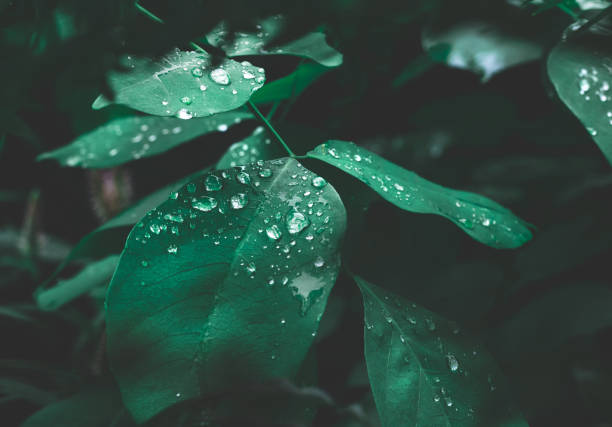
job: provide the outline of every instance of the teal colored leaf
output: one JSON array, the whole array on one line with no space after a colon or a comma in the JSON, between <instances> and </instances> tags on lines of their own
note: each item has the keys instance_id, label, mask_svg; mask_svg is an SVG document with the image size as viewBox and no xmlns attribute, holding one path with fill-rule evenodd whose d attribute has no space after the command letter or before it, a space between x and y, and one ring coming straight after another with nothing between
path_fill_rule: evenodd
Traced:
<instances>
[{"instance_id":1,"label":"teal colored leaf","mask_svg":"<svg viewBox=\"0 0 612 427\"><path fill-rule=\"evenodd\" d=\"M449 66L472 71L481 76L484 83L494 75L507 68L538 59L541 55L543 50L541 45L532 39L510 31L490 22L471 21L459 23L445 28L428 27L423 31L422 42L425 51L433 51L441 45L445 45L450 47L448 54L444 56L444 62Z\"/></svg>"},{"instance_id":2,"label":"teal colored leaf","mask_svg":"<svg viewBox=\"0 0 612 427\"><path fill-rule=\"evenodd\" d=\"M314 62L304 62L297 67L291 74L268 83L261 89L252 96L252 101L258 103L266 103L296 98L307 88L325 73L329 71L329 69Z\"/></svg>"},{"instance_id":3,"label":"teal colored leaf","mask_svg":"<svg viewBox=\"0 0 612 427\"><path fill-rule=\"evenodd\" d=\"M364 182L386 200L402 209L417 213L424 213L440 215L452 221L475 240L495 248L517 248L531 239L532 235L525 222L518 218L507 209L487 198L473 193L446 188L431 182L406 169L400 167L369 151L350 142L340 141L328 141L308 153L308 157L318 159L336 167Z\"/></svg>"},{"instance_id":4,"label":"teal colored leaf","mask_svg":"<svg viewBox=\"0 0 612 427\"><path fill-rule=\"evenodd\" d=\"M296 40L277 46L268 46L273 39L279 35L286 23L282 17L278 15L264 20L258 25L258 33L236 33L232 43L228 45L225 41L227 34L226 25L221 24L206 36L208 42L212 45L223 48L228 57L258 55L289 55L298 56L310 59L326 67L336 67L342 64L343 55L327 44L325 34L321 32L312 32Z\"/></svg>"},{"instance_id":5,"label":"teal colored leaf","mask_svg":"<svg viewBox=\"0 0 612 427\"><path fill-rule=\"evenodd\" d=\"M92 263L87 266L72 278L59 281L54 287L37 292L35 298L39 308L43 310L55 310L85 293L90 291L99 286L109 283L120 256L114 255Z\"/></svg>"},{"instance_id":6,"label":"teal colored leaf","mask_svg":"<svg viewBox=\"0 0 612 427\"><path fill-rule=\"evenodd\" d=\"M123 406L118 392L108 385L106 386L95 386L67 398L44 407L25 420L21 427L111 427L135 427L134 423Z\"/></svg>"},{"instance_id":7,"label":"teal colored leaf","mask_svg":"<svg viewBox=\"0 0 612 427\"><path fill-rule=\"evenodd\" d=\"M610 1L606 0L575 0L581 10L591 10L604 9L608 7L612 4Z\"/></svg>"},{"instance_id":8,"label":"teal colored leaf","mask_svg":"<svg viewBox=\"0 0 612 427\"><path fill-rule=\"evenodd\" d=\"M279 148L279 144L273 144L270 137L263 127L258 126L250 136L239 142L232 144L216 165L216 169L224 169L233 167L246 165L261 160L270 160L276 158L282 157L283 151Z\"/></svg>"},{"instance_id":9,"label":"teal colored leaf","mask_svg":"<svg viewBox=\"0 0 612 427\"><path fill-rule=\"evenodd\" d=\"M363 295L365 319L364 337L365 341L365 355L370 381L382 427L422 426L527 426L527 424L509 404L509 394L501 374L493 359L482 346L462 332L456 324L367 282L360 278L354 277Z\"/></svg>"},{"instance_id":10,"label":"teal colored leaf","mask_svg":"<svg viewBox=\"0 0 612 427\"><path fill-rule=\"evenodd\" d=\"M293 159L280 159L212 173L191 181L141 220L131 232L108 292L106 321L110 364L121 390L124 402L139 423L173 404L229 388L236 384L294 376L313 341L340 264L338 249L345 229L346 214L337 192Z\"/></svg>"},{"instance_id":11,"label":"teal colored leaf","mask_svg":"<svg viewBox=\"0 0 612 427\"><path fill-rule=\"evenodd\" d=\"M73 142L56 150L39 155L38 160L49 159L55 159L64 166L79 166L85 168L110 168L134 160L159 154L197 137L216 131L223 132L235 124L252 117L250 113L243 111L230 111L203 118L186 121L178 118L149 116L131 116L114 119L92 131L80 136Z\"/></svg>"},{"instance_id":12,"label":"teal colored leaf","mask_svg":"<svg viewBox=\"0 0 612 427\"><path fill-rule=\"evenodd\" d=\"M612 71L607 62L612 54L609 38L593 35L586 37L580 37L572 38L555 46L550 53L547 62L548 75L560 99L579 120L585 127L610 163L612 162L612 92L609 88L612 83Z\"/></svg>"},{"instance_id":13,"label":"teal colored leaf","mask_svg":"<svg viewBox=\"0 0 612 427\"><path fill-rule=\"evenodd\" d=\"M265 80L264 70L254 66L246 61L240 63L232 60L226 60L213 68L211 56L203 52L177 50L158 62L145 58L137 58L129 56L123 59L123 65L127 71L110 73L109 82L116 98L112 101L101 96L96 99L93 105L94 109L102 108L113 103L121 104L146 113L159 116L175 116L182 119L189 119L193 117L202 117L235 109L246 103L254 92L262 86Z\"/></svg>"}]
</instances>

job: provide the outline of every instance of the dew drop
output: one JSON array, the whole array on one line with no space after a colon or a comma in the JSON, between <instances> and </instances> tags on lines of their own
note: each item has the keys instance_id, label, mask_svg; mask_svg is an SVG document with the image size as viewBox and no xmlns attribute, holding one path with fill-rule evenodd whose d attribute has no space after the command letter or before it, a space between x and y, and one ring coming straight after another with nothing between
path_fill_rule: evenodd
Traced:
<instances>
[{"instance_id":1,"label":"dew drop","mask_svg":"<svg viewBox=\"0 0 612 427\"><path fill-rule=\"evenodd\" d=\"M286 219L286 223L287 229L290 234L297 234L299 233L310 224L310 221L301 213L292 209L287 215Z\"/></svg>"},{"instance_id":2,"label":"dew drop","mask_svg":"<svg viewBox=\"0 0 612 427\"><path fill-rule=\"evenodd\" d=\"M459 363L455 356L451 354L447 354L446 357L447 362L448 366L451 371L452 372L456 372L459 368Z\"/></svg>"},{"instance_id":3,"label":"dew drop","mask_svg":"<svg viewBox=\"0 0 612 427\"><path fill-rule=\"evenodd\" d=\"M180 99L180 100L183 104L188 105L190 105L192 103L192 99L188 96L185 96Z\"/></svg>"},{"instance_id":4,"label":"dew drop","mask_svg":"<svg viewBox=\"0 0 612 427\"><path fill-rule=\"evenodd\" d=\"M229 74L225 70L221 68L213 69L210 73L210 78L216 83L222 85L229 85L230 81L230 79Z\"/></svg>"},{"instance_id":5,"label":"dew drop","mask_svg":"<svg viewBox=\"0 0 612 427\"><path fill-rule=\"evenodd\" d=\"M314 262L314 266L317 268L319 268L323 267L325 263L324 259L320 256L317 256L317 257Z\"/></svg>"},{"instance_id":6,"label":"dew drop","mask_svg":"<svg viewBox=\"0 0 612 427\"><path fill-rule=\"evenodd\" d=\"M271 175L272 177L272 170L268 168L266 168L259 171L258 175L263 178L269 178Z\"/></svg>"},{"instance_id":7,"label":"dew drop","mask_svg":"<svg viewBox=\"0 0 612 427\"><path fill-rule=\"evenodd\" d=\"M207 191L218 191L222 189L222 182L220 178L214 175L208 175L205 179L205 187Z\"/></svg>"},{"instance_id":8,"label":"dew drop","mask_svg":"<svg viewBox=\"0 0 612 427\"><path fill-rule=\"evenodd\" d=\"M319 176L312 178L312 185L316 188L320 188L324 187L327 183L325 179Z\"/></svg>"},{"instance_id":9,"label":"dew drop","mask_svg":"<svg viewBox=\"0 0 612 427\"><path fill-rule=\"evenodd\" d=\"M204 212L208 212L214 209L219 204L215 198L204 196L199 199L192 200L192 204L193 208L197 209Z\"/></svg>"},{"instance_id":10,"label":"dew drop","mask_svg":"<svg viewBox=\"0 0 612 427\"><path fill-rule=\"evenodd\" d=\"M247 272L247 273L252 275L255 274L256 270L256 266L254 262L249 262L246 266L245 268Z\"/></svg>"},{"instance_id":11,"label":"dew drop","mask_svg":"<svg viewBox=\"0 0 612 427\"><path fill-rule=\"evenodd\" d=\"M178 247L175 245L169 245L167 249L167 252L171 254L176 254L178 251Z\"/></svg>"},{"instance_id":12,"label":"dew drop","mask_svg":"<svg viewBox=\"0 0 612 427\"><path fill-rule=\"evenodd\" d=\"M235 195L233 195L230 199L230 204L233 209L241 209L245 207L248 202L248 198L247 194L243 193L239 193Z\"/></svg>"},{"instance_id":13,"label":"dew drop","mask_svg":"<svg viewBox=\"0 0 612 427\"><path fill-rule=\"evenodd\" d=\"M118 153L118 149L114 148L109 151L109 155L112 157L116 156Z\"/></svg>"},{"instance_id":14,"label":"dew drop","mask_svg":"<svg viewBox=\"0 0 612 427\"><path fill-rule=\"evenodd\" d=\"M237 174L236 178L239 183L246 185L250 184L251 180L250 181L250 176L246 171L245 173L244 171Z\"/></svg>"},{"instance_id":15,"label":"dew drop","mask_svg":"<svg viewBox=\"0 0 612 427\"><path fill-rule=\"evenodd\" d=\"M192 113L188 110L184 108L181 108L177 113L177 117L180 119L187 120L192 118L193 117L193 113Z\"/></svg>"},{"instance_id":16,"label":"dew drop","mask_svg":"<svg viewBox=\"0 0 612 427\"><path fill-rule=\"evenodd\" d=\"M266 229L266 233L269 238L273 240L277 240L281 238L282 234L281 230L276 224L272 225Z\"/></svg>"},{"instance_id":17,"label":"dew drop","mask_svg":"<svg viewBox=\"0 0 612 427\"><path fill-rule=\"evenodd\" d=\"M191 71L192 75L195 77L202 77L203 75L203 70L199 67L194 67Z\"/></svg>"},{"instance_id":18,"label":"dew drop","mask_svg":"<svg viewBox=\"0 0 612 427\"><path fill-rule=\"evenodd\" d=\"M221 124L217 126L217 130L220 132L226 132L228 129L228 125L226 124Z\"/></svg>"}]
</instances>

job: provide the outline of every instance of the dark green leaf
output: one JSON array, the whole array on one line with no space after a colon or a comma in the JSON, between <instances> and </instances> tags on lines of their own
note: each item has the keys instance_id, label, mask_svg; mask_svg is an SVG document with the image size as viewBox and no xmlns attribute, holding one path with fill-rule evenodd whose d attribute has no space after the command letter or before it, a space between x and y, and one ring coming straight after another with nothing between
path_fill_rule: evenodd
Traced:
<instances>
[{"instance_id":1,"label":"dark green leaf","mask_svg":"<svg viewBox=\"0 0 612 427\"><path fill-rule=\"evenodd\" d=\"M107 329L110 363L122 391L124 402L139 422L178 402L225 389L237 383L255 382L295 375L313 340L330 291L339 269L338 247L343 235L346 220L344 207L332 185L323 185L317 177L293 159L281 159L218 172L190 182L136 225L129 237L107 295Z\"/></svg>"},{"instance_id":2,"label":"dark green leaf","mask_svg":"<svg viewBox=\"0 0 612 427\"><path fill-rule=\"evenodd\" d=\"M112 102L100 95L93 104L93 108L98 109L114 103L121 104L146 113L161 116L176 116L182 119L189 119L193 117L202 117L235 109L246 103L254 92L262 86L265 80L264 70L245 61L241 63L231 60L225 60L219 65L213 68L210 56L204 52L184 51L177 51L158 62L144 58L126 57L123 64L128 71L122 72L112 72L109 77L109 83L114 92L115 98Z\"/></svg>"},{"instance_id":3,"label":"dark green leaf","mask_svg":"<svg viewBox=\"0 0 612 427\"><path fill-rule=\"evenodd\" d=\"M55 159L61 164L67 166L79 166L85 168L104 168L113 167L143 157L148 157L162 153L196 137L217 131L223 132L235 124L240 123L243 119L252 118L251 114L245 111L230 111L199 119L187 121L177 118L149 116L134 116L117 118L98 128L86 134L82 135L70 144L53 151L42 154L37 159Z\"/></svg>"},{"instance_id":4,"label":"dark green leaf","mask_svg":"<svg viewBox=\"0 0 612 427\"><path fill-rule=\"evenodd\" d=\"M547 61L547 68L549 77L559 97L572 112L582 123L606 157L608 161L612 163L612 96L611 88L612 80L612 72L607 62L612 52L609 38L593 35L587 37L576 37L560 43L552 49Z\"/></svg>"},{"instance_id":5,"label":"dark green leaf","mask_svg":"<svg viewBox=\"0 0 612 427\"><path fill-rule=\"evenodd\" d=\"M330 69L313 62L304 62L297 67L295 71L286 76L268 83L261 89L252 96L252 101L258 103L265 103L296 98L309 86Z\"/></svg>"},{"instance_id":6,"label":"dark green leaf","mask_svg":"<svg viewBox=\"0 0 612 427\"><path fill-rule=\"evenodd\" d=\"M34 385L18 380L6 378L0 378L0 403L5 403L14 400L24 400L39 405L46 405L56 400L55 394L41 389Z\"/></svg>"},{"instance_id":7,"label":"dark green leaf","mask_svg":"<svg viewBox=\"0 0 612 427\"><path fill-rule=\"evenodd\" d=\"M207 35L207 40L211 45L223 48L229 57L255 55L293 55L311 59L327 67L336 67L342 64L343 58L342 54L329 46L326 42L325 34L320 32L312 32L296 40L277 46L267 46L281 31L285 23L284 19L277 15L264 20L259 24L259 33L237 33L230 46L224 43L227 32L223 24Z\"/></svg>"},{"instance_id":8,"label":"dark green leaf","mask_svg":"<svg viewBox=\"0 0 612 427\"><path fill-rule=\"evenodd\" d=\"M357 282L363 295L365 316L365 355L371 384L382 426L393 427L424 425L429 426L527 426L526 422L510 407L508 393L499 369L483 347L460 331L457 325L395 295L356 277Z\"/></svg>"},{"instance_id":9,"label":"dark green leaf","mask_svg":"<svg viewBox=\"0 0 612 427\"><path fill-rule=\"evenodd\" d=\"M263 127L257 127L254 131L252 135L239 142L232 144L216 165L216 169L224 169L233 167L246 165L261 160L270 160L275 158L282 157L283 152L278 143L273 145L270 137Z\"/></svg>"},{"instance_id":10,"label":"dark green leaf","mask_svg":"<svg viewBox=\"0 0 612 427\"><path fill-rule=\"evenodd\" d=\"M430 27L424 30L422 40L423 46L426 51L432 51L443 45L447 45L451 48L443 60L452 67L470 70L482 76L482 81L487 81L495 74L507 68L526 62L538 59L542 53L542 47L536 42L526 37L511 33L492 23L472 21L473 22L458 23L447 28L441 29Z\"/></svg>"},{"instance_id":11,"label":"dark green leaf","mask_svg":"<svg viewBox=\"0 0 612 427\"><path fill-rule=\"evenodd\" d=\"M531 233L524 222L507 209L487 198L473 193L449 189L426 180L411 171L402 168L365 149L350 142L340 141L328 141L308 153L309 157L318 159L334 166L357 178L369 186L386 200L403 209L417 213L425 213L441 215L452 221L474 239L495 248L517 248L531 239Z\"/></svg>"}]
</instances>

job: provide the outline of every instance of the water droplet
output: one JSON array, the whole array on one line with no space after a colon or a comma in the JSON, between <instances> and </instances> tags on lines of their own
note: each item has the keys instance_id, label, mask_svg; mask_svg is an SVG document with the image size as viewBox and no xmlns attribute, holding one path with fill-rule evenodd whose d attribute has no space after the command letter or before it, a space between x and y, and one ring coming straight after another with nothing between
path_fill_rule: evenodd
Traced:
<instances>
[{"instance_id":1,"label":"water droplet","mask_svg":"<svg viewBox=\"0 0 612 427\"><path fill-rule=\"evenodd\" d=\"M255 75L251 73L251 72L247 70L243 70L242 72L243 78L249 80L255 78Z\"/></svg>"},{"instance_id":2,"label":"water droplet","mask_svg":"<svg viewBox=\"0 0 612 427\"><path fill-rule=\"evenodd\" d=\"M266 168L259 171L258 175L263 178L269 178L271 175L272 177L272 170L268 168Z\"/></svg>"},{"instance_id":3,"label":"water droplet","mask_svg":"<svg viewBox=\"0 0 612 427\"><path fill-rule=\"evenodd\" d=\"M323 258L321 256L317 256L317 257L314 262L314 266L318 268L320 268L324 266L325 262Z\"/></svg>"},{"instance_id":4,"label":"water droplet","mask_svg":"<svg viewBox=\"0 0 612 427\"><path fill-rule=\"evenodd\" d=\"M198 67L194 67L191 71L192 75L195 77L201 77L203 76L203 72L202 68Z\"/></svg>"},{"instance_id":5,"label":"water droplet","mask_svg":"<svg viewBox=\"0 0 612 427\"><path fill-rule=\"evenodd\" d=\"M142 267L148 267L149 265L148 261L144 260L142 260L140 264L141 264Z\"/></svg>"},{"instance_id":6,"label":"water droplet","mask_svg":"<svg viewBox=\"0 0 612 427\"><path fill-rule=\"evenodd\" d=\"M444 400L446 404L447 407L451 407L453 406L453 402L451 398L447 396L447 397L444 398Z\"/></svg>"},{"instance_id":7,"label":"water droplet","mask_svg":"<svg viewBox=\"0 0 612 427\"><path fill-rule=\"evenodd\" d=\"M440 401L441 400L439 395L434 395L433 399L436 403Z\"/></svg>"},{"instance_id":8,"label":"water droplet","mask_svg":"<svg viewBox=\"0 0 612 427\"><path fill-rule=\"evenodd\" d=\"M425 320L427 327L427 329L431 331L435 331L436 329L436 325L434 321L430 319L426 318Z\"/></svg>"},{"instance_id":9,"label":"water droplet","mask_svg":"<svg viewBox=\"0 0 612 427\"><path fill-rule=\"evenodd\" d=\"M185 96L180 99L180 100L183 104L188 105L190 105L192 103L192 99L188 96Z\"/></svg>"},{"instance_id":10,"label":"water droplet","mask_svg":"<svg viewBox=\"0 0 612 427\"><path fill-rule=\"evenodd\" d=\"M272 225L266 229L266 233L269 238L273 240L277 240L281 238L282 234L282 233L280 229L277 225Z\"/></svg>"},{"instance_id":11,"label":"water droplet","mask_svg":"<svg viewBox=\"0 0 612 427\"><path fill-rule=\"evenodd\" d=\"M118 153L119 152L118 149L114 148L109 151L109 155L112 157L116 156Z\"/></svg>"},{"instance_id":12,"label":"water droplet","mask_svg":"<svg viewBox=\"0 0 612 427\"><path fill-rule=\"evenodd\" d=\"M446 358L448 366L451 371L452 372L456 372L459 368L459 363L455 356L451 354L448 354L447 356L446 354Z\"/></svg>"},{"instance_id":13,"label":"water droplet","mask_svg":"<svg viewBox=\"0 0 612 427\"><path fill-rule=\"evenodd\" d=\"M193 183L189 183L186 188L189 193L194 193L196 189L196 185Z\"/></svg>"},{"instance_id":14,"label":"water droplet","mask_svg":"<svg viewBox=\"0 0 612 427\"><path fill-rule=\"evenodd\" d=\"M247 272L247 273L252 275L255 274L256 270L256 266L254 262L249 262L246 266L245 268Z\"/></svg>"},{"instance_id":15,"label":"water droplet","mask_svg":"<svg viewBox=\"0 0 612 427\"><path fill-rule=\"evenodd\" d=\"M169 214L164 215L164 219L174 222L181 223L184 221L182 215L178 214L173 214L167 213Z\"/></svg>"},{"instance_id":16,"label":"water droplet","mask_svg":"<svg viewBox=\"0 0 612 427\"><path fill-rule=\"evenodd\" d=\"M150 224L149 228L151 231L152 232L156 234L160 234L161 230L161 226L160 228L159 224L153 223L151 224Z\"/></svg>"},{"instance_id":17,"label":"water droplet","mask_svg":"<svg viewBox=\"0 0 612 427\"><path fill-rule=\"evenodd\" d=\"M171 254L176 254L178 251L178 247L175 245L169 245L167 249L167 252Z\"/></svg>"},{"instance_id":18,"label":"water droplet","mask_svg":"<svg viewBox=\"0 0 612 427\"><path fill-rule=\"evenodd\" d=\"M192 113L188 110L184 108L181 108L177 113L177 117L180 119L187 120L192 118L193 117L193 113ZM175 133L179 133L177 132L172 132Z\"/></svg>"},{"instance_id":19,"label":"water droplet","mask_svg":"<svg viewBox=\"0 0 612 427\"><path fill-rule=\"evenodd\" d=\"M217 130L220 132L226 132L228 129L228 125L226 124L220 124L217 126Z\"/></svg>"},{"instance_id":20,"label":"water droplet","mask_svg":"<svg viewBox=\"0 0 612 427\"><path fill-rule=\"evenodd\" d=\"M327 183L325 179L319 176L312 178L312 185L316 188L320 188L324 187Z\"/></svg>"},{"instance_id":21,"label":"water droplet","mask_svg":"<svg viewBox=\"0 0 612 427\"><path fill-rule=\"evenodd\" d=\"M404 189L405 188L401 185L397 183L395 183L394 186L395 189L399 191L403 191Z\"/></svg>"},{"instance_id":22,"label":"water droplet","mask_svg":"<svg viewBox=\"0 0 612 427\"><path fill-rule=\"evenodd\" d=\"M241 209L245 207L248 202L248 198L247 194L243 193L239 193L237 194L232 196L230 200L231 207L234 209Z\"/></svg>"},{"instance_id":23,"label":"water droplet","mask_svg":"<svg viewBox=\"0 0 612 427\"><path fill-rule=\"evenodd\" d=\"M222 85L229 85L230 81L230 79L229 74L225 70L221 68L213 69L210 73L210 78L216 83Z\"/></svg>"},{"instance_id":24,"label":"water droplet","mask_svg":"<svg viewBox=\"0 0 612 427\"><path fill-rule=\"evenodd\" d=\"M285 319L281 319L280 323L284 326L286 324L286 320Z\"/></svg>"},{"instance_id":25,"label":"water droplet","mask_svg":"<svg viewBox=\"0 0 612 427\"><path fill-rule=\"evenodd\" d=\"M286 225L288 230L290 234L295 234L299 233L310 224L310 221L301 213L292 209L287 215L286 220Z\"/></svg>"},{"instance_id":26,"label":"water droplet","mask_svg":"<svg viewBox=\"0 0 612 427\"><path fill-rule=\"evenodd\" d=\"M245 173L244 171L237 174L236 178L239 183L246 185L250 184L251 180L250 181L250 176L246 171Z\"/></svg>"},{"instance_id":27,"label":"water droplet","mask_svg":"<svg viewBox=\"0 0 612 427\"><path fill-rule=\"evenodd\" d=\"M489 226L491 222L490 219L486 218L482 221L483 226L487 227Z\"/></svg>"},{"instance_id":28,"label":"water droplet","mask_svg":"<svg viewBox=\"0 0 612 427\"><path fill-rule=\"evenodd\" d=\"M233 95L236 95L238 93L236 89L233 89L232 92Z\"/></svg>"},{"instance_id":29,"label":"water droplet","mask_svg":"<svg viewBox=\"0 0 612 427\"><path fill-rule=\"evenodd\" d=\"M214 209L218 204L217 200L214 198L206 196L204 196L199 199L196 199L192 200L192 205L194 208L204 212L208 212Z\"/></svg>"},{"instance_id":30,"label":"water droplet","mask_svg":"<svg viewBox=\"0 0 612 427\"><path fill-rule=\"evenodd\" d=\"M205 91L207 90L207 86L203 84L202 85L201 84L199 88L201 91Z\"/></svg>"},{"instance_id":31,"label":"water droplet","mask_svg":"<svg viewBox=\"0 0 612 427\"><path fill-rule=\"evenodd\" d=\"M222 182L220 178L214 175L208 175L205 179L205 187L207 191L218 191L222 189Z\"/></svg>"}]
</instances>

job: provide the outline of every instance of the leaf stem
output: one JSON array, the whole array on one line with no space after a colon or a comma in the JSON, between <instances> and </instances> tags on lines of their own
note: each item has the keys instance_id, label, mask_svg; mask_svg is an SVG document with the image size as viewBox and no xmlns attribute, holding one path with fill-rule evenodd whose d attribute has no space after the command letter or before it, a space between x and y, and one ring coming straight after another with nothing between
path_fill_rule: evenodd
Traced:
<instances>
[{"instance_id":1,"label":"leaf stem","mask_svg":"<svg viewBox=\"0 0 612 427\"><path fill-rule=\"evenodd\" d=\"M160 18L144 7L140 5L138 0L136 0L134 4L137 9L146 16L153 20L154 21L161 24L164 24L164 21Z\"/></svg>"},{"instance_id":2,"label":"leaf stem","mask_svg":"<svg viewBox=\"0 0 612 427\"><path fill-rule=\"evenodd\" d=\"M250 99L247 104L251 110L259 119L274 136L280 143L291 157L295 158L296 156L282 138L270 123L263 115Z\"/></svg>"},{"instance_id":3,"label":"leaf stem","mask_svg":"<svg viewBox=\"0 0 612 427\"><path fill-rule=\"evenodd\" d=\"M562 3L558 3L557 6L558 8L570 16L574 19L578 19L580 17L576 13L564 4Z\"/></svg>"}]
</instances>

